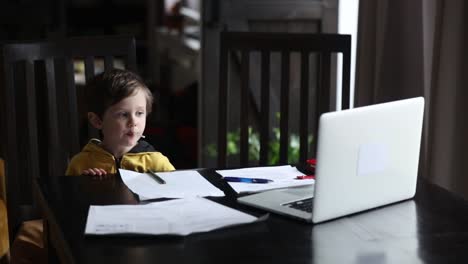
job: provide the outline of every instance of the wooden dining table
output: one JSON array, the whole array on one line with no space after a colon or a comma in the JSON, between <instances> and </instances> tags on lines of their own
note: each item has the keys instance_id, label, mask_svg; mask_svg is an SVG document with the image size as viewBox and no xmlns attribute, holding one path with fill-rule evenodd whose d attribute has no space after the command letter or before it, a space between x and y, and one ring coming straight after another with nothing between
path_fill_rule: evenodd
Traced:
<instances>
[{"instance_id":1,"label":"wooden dining table","mask_svg":"<svg viewBox=\"0 0 468 264\"><path fill-rule=\"evenodd\" d=\"M68 176L58 177L48 181L37 179L34 184L35 194L44 213L46 236L50 263L161 263L304 263L468 263L468 203L463 199L428 181L424 177L419 177L416 196L412 199L365 211L319 224L310 224L271 213L264 221L185 236L170 236L166 235L152 236L117 235L111 236L88 236L84 234L89 205L122 204L136 204L140 203L137 195L131 192L123 182L119 175L111 175L103 179L98 179L88 176ZM211 200L256 216L264 216L266 212L236 203L237 193L212 169L198 170L202 175L225 193L225 197L209 197Z\"/></svg>"}]
</instances>

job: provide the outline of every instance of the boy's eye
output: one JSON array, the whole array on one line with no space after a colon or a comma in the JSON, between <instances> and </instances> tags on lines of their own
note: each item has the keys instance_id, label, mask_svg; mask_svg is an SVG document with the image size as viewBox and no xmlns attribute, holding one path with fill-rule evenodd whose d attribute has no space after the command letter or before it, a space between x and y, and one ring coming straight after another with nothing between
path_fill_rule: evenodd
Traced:
<instances>
[{"instance_id":1,"label":"boy's eye","mask_svg":"<svg viewBox=\"0 0 468 264\"><path fill-rule=\"evenodd\" d=\"M126 112L118 112L117 115L119 117L127 117L128 115L128 113Z\"/></svg>"},{"instance_id":2,"label":"boy's eye","mask_svg":"<svg viewBox=\"0 0 468 264\"><path fill-rule=\"evenodd\" d=\"M141 116L145 115L145 112L141 111L139 111L135 114L137 114L137 116Z\"/></svg>"}]
</instances>

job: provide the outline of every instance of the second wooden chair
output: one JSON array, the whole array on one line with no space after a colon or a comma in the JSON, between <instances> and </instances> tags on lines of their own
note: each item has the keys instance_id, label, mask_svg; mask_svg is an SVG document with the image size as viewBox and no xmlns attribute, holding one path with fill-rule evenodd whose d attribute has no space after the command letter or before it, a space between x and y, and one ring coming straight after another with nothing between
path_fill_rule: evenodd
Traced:
<instances>
[{"instance_id":1,"label":"second wooden chair","mask_svg":"<svg viewBox=\"0 0 468 264\"><path fill-rule=\"evenodd\" d=\"M349 108L350 86L350 64L351 36L335 34L264 33L254 32L222 32L220 42L220 70L218 121L218 142L217 147L218 167L235 166L247 166L252 164L248 156L258 150L259 161L252 165L285 164L290 163L291 147L295 148L299 160L292 163L304 162L309 157L314 156L316 137L311 143L311 138L317 136L318 120L321 113L334 110L334 81L334 54L342 54L341 83L341 109ZM239 138L239 164L227 164L228 145L235 142L228 143L228 131L239 131L235 138ZM298 135L298 142L291 142L290 137L294 129ZM279 128L273 129L274 123L279 116ZM276 151L277 159L271 159L272 151ZM271 143L280 134L276 144ZM232 116L237 116L236 120L232 120ZM259 145L259 150L252 148Z\"/></svg>"}]
</instances>

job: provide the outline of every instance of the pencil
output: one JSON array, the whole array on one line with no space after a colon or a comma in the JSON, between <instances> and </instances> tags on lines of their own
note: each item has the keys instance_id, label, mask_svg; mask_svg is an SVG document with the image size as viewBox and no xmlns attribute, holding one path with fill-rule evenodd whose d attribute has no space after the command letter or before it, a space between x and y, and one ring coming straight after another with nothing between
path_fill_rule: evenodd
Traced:
<instances>
[{"instance_id":1,"label":"pencil","mask_svg":"<svg viewBox=\"0 0 468 264\"><path fill-rule=\"evenodd\" d=\"M166 183L165 180L158 176L155 172L151 171L149 171L149 175L160 184L164 184Z\"/></svg>"}]
</instances>

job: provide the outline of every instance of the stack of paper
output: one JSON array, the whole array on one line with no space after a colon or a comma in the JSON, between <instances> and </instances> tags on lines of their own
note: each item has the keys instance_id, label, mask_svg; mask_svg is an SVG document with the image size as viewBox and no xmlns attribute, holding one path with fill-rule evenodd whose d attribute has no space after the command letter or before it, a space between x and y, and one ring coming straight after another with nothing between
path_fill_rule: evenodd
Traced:
<instances>
[{"instance_id":1,"label":"stack of paper","mask_svg":"<svg viewBox=\"0 0 468 264\"><path fill-rule=\"evenodd\" d=\"M120 205L98 206L90 206L85 230L85 234L99 235L118 234L179 235L187 235L193 233L210 231L220 228L236 225L250 223L260 219L255 217L203 198L186 198L160 202L151 203L143 205Z\"/></svg>"},{"instance_id":2,"label":"stack of paper","mask_svg":"<svg viewBox=\"0 0 468 264\"><path fill-rule=\"evenodd\" d=\"M128 170L120 169L119 170L121 177L124 182L134 193L138 194L141 200L161 198L178 198L199 197L212 196L217 197L224 196L224 192L223 192L209 182L201 175L196 171L190 171L192 170L157 173L157 175L165 181L165 184L161 184L156 181L148 173L140 173Z\"/></svg>"},{"instance_id":3,"label":"stack of paper","mask_svg":"<svg viewBox=\"0 0 468 264\"><path fill-rule=\"evenodd\" d=\"M306 179L298 180L296 177L304 174L294 167L289 165L282 166L259 167L238 169L226 170L217 170L216 172L224 177L256 178L273 180L269 183L253 183L233 182L229 182L230 186L238 193L258 192L273 189L306 185L314 184L312 183L316 182L312 179Z\"/></svg>"}]
</instances>

